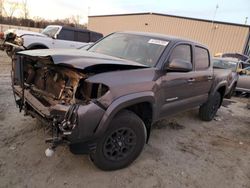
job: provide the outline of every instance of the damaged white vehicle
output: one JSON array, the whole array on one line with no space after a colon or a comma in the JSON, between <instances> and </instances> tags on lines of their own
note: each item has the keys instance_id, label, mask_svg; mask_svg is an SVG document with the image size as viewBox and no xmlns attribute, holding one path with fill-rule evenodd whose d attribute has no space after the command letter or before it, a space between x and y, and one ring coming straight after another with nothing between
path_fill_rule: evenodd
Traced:
<instances>
[{"instance_id":1,"label":"damaged white vehicle","mask_svg":"<svg viewBox=\"0 0 250 188\"><path fill-rule=\"evenodd\" d=\"M80 29L71 27L55 25L49 25L41 33L22 30L18 30L12 29L8 30L3 33L0 33L0 49L6 51L9 56L12 56L15 52L23 50L40 49L63 48L71 49L74 48L80 48L86 45L90 42L94 42L98 40L104 36L100 33L95 32L85 29Z\"/></svg>"}]
</instances>

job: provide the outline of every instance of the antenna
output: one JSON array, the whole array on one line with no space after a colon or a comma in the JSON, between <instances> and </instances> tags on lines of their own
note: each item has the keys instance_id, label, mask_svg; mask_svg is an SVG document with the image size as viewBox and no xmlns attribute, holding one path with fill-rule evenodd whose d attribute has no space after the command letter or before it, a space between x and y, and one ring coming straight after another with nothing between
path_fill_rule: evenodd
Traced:
<instances>
[{"instance_id":1,"label":"antenna","mask_svg":"<svg viewBox=\"0 0 250 188\"><path fill-rule=\"evenodd\" d=\"M212 44L214 40L215 34L215 32L217 28L216 25L214 28L214 23L217 12L219 7L219 6L217 2L213 17L212 21L211 25L212 23L212 26L210 32L210 38L209 42L210 44L209 45L210 47L213 46Z\"/></svg>"},{"instance_id":2,"label":"antenna","mask_svg":"<svg viewBox=\"0 0 250 188\"><path fill-rule=\"evenodd\" d=\"M217 2L216 7L212 21L212 30L213 28L213 27L216 15L219 7L218 3Z\"/></svg>"}]
</instances>

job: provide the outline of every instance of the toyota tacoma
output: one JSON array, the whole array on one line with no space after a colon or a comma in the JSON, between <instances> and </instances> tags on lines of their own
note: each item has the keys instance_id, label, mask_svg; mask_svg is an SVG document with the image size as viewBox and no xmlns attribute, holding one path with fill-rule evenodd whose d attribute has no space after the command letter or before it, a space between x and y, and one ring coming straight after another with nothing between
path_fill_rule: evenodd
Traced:
<instances>
[{"instance_id":1,"label":"toyota tacoma","mask_svg":"<svg viewBox=\"0 0 250 188\"><path fill-rule=\"evenodd\" d=\"M124 168L133 162L142 151L149 138L152 125L157 121L175 113L184 111L192 108L199 107L199 116L203 121L212 121L221 105L224 96L228 89L228 83L224 76L230 74L225 71L224 75L216 75L213 70L209 50L204 45L191 41L159 34L132 32L118 32L109 35L91 46L86 50L77 50L53 49L22 51L17 53L13 60L12 85L17 105L27 115L37 118L50 127L52 136L46 140L49 144L48 156L58 145L67 144L71 152L75 154L89 154L91 159L96 166L104 170L112 170Z\"/></svg>"}]
</instances>

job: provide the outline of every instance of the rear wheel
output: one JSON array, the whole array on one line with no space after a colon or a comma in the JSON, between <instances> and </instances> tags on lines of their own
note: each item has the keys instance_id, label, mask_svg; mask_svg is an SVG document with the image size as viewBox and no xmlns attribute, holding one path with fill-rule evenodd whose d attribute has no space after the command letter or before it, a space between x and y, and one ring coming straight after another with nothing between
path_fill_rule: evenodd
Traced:
<instances>
[{"instance_id":1,"label":"rear wheel","mask_svg":"<svg viewBox=\"0 0 250 188\"><path fill-rule=\"evenodd\" d=\"M199 111L199 115L202 120L206 121L210 121L214 118L216 114L218 109L219 109L221 101L221 96L219 92L217 91L216 91L213 96L210 97L207 102L200 107Z\"/></svg>"},{"instance_id":2,"label":"rear wheel","mask_svg":"<svg viewBox=\"0 0 250 188\"><path fill-rule=\"evenodd\" d=\"M129 165L138 157L142 150L146 141L146 129L144 124L142 120L134 113L126 110L121 112L117 115L114 118L111 122L108 130L105 134L99 141L97 145L96 151L90 155L90 156L94 163L97 167L103 170L114 170L123 168Z\"/></svg>"}]
</instances>

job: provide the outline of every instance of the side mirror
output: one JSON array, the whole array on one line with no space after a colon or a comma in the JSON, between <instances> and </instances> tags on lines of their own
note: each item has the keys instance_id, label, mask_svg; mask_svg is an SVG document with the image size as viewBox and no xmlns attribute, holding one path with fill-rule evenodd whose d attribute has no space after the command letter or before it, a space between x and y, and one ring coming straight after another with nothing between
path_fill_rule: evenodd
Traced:
<instances>
[{"instance_id":1,"label":"side mirror","mask_svg":"<svg viewBox=\"0 0 250 188\"><path fill-rule=\"evenodd\" d=\"M56 33L54 36L51 37L54 39L58 39L56 38L58 37Z\"/></svg>"},{"instance_id":2,"label":"side mirror","mask_svg":"<svg viewBox=\"0 0 250 188\"><path fill-rule=\"evenodd\" d=\"M192 66L191 62L180 59L176 59L178 58L174 59L166 65L165 70L176 72L187 72L192 71Z\"/></svg>"}]
</instances>

